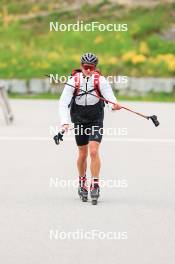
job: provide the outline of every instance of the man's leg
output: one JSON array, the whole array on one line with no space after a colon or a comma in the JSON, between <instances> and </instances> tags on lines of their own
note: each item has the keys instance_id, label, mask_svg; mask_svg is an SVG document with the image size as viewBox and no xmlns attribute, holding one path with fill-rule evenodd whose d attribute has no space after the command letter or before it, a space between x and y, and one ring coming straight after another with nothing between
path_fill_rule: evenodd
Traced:
<instances>
[{"instance_id":1,"label":"man's leg","mask_svg":"<svg viewBox=\"0 0 175 264\"><path fill-rule=\"evenodd\" d=\"M100 191L99 184L99 175L101 164L99 154L99 149L100 143L95 141L90 141L89 146L90 155L91 159L91 164L90 166L92 178L91 178L90 195L91 193L92 204L95 205L97 204L97 200L99 196Z\"/></svg>"},{"instance_id":2,"label":"man's leg","mask_svg":"<svg viewBox=\"0 0 175 264\"><path fill-rule=\"evenodd\" d=\"M89 144L89 149L91 161L90 166L92 178L99 178L99 176L101 164L99 153L99 149L100 143L95 141L90 141Z\"/></svg>"},{"instance_id":3,"label":"man's leg","mask_svg":"<svg viewBox=\"0 0 175 264\"><path fill-rule=\"evenodd\" d=\"M79 173L79 182L78 193L83 202L86 202L88 198L87 177L86 179L87 160L88 150L88 145L78 146L79 152L79 157L78 155L77 165Z\"/></svg>"},{"instance_id":4,"label":"man's leg","mask_svg":"<svg viewBox=\"0 0 175 264\"><path fill-rule=\"evenodd\" d=\"M101 163L99 154L99 150L100 144L102 140L103 132L103 124L102 122L95 125L92 125L91 130L91 134L89 138L89 149L91 161L90 167L91 171L92 179L96 179L98 181L100 171Z\"/></svg>"},{"instance_id":5,"label":"man's leg","mask_svg":"<svg viewBox=\"0 0 175 264\"><path fill-rule=\"evenodd\" d=\"M86 173L87 165L87 161L88 149L88 145L84 145L82 146L78 146L79 152L78 158L77 161L77 166L79 174L80 177L84 177Z\"/></svg>"}]
</instances>

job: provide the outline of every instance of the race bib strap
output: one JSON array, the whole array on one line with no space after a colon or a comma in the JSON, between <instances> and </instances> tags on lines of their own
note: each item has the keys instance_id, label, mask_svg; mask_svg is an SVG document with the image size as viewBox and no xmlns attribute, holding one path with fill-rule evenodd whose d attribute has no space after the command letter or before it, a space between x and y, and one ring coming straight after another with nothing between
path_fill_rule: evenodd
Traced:
<instances>
[{"instance_id":1,"label":"race bib strap","mask_svg":"<svg viewBox=\"0 0 175 264\"><path fill-rule=\"evenodd\" d=\"M100 96L101 95L100 90L100 74L97 72L95 72L94 77L94 88L97 95Z\"/></svg>"}]
</instances>

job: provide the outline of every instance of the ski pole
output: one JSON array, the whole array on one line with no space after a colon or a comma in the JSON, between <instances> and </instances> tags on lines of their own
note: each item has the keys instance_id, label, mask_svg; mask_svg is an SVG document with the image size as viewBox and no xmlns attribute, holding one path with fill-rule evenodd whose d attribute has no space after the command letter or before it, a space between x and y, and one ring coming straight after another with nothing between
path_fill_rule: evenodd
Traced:
<instances>
[{"instance_id":1,"label":"ski pole","mask_svg":"<svg viewBox=\"0 0 175 264\"><path fill-rule=\"evenodd\" d=\"M151 120L156 127L159 126L160 123L159 122L156 115L148 116L147 116L143 114L130 109L131 108L124 107L126 106L121 106L121 108L133 113L142 117L148 120L151 119ZM90 93L87 91L86 93L96 97L97 98L107 103L109 103L115 105L117 104L100 96L98 96L94 94ZM76 89L76 87L66 82L64 83L63 84L67 85ZM80 89L78 90L85 92L84 90ZM46 77L50 77L49 75L45 75ZM57 82L56 84L58 84Z\"/></svg>"}]
</instances>

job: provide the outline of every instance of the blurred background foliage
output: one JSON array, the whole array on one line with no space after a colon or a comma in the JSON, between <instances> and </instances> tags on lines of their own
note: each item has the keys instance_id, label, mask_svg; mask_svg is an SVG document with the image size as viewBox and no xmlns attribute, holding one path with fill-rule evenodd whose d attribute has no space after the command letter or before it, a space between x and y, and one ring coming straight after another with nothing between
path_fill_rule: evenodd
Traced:
<instances>
[{"instance_id":1,"label":"blurred background foliage","mask_svg":"<svg viewBox=\"0 0 175 264\"><path fill-rule=\"evenodd\" d=\"M102 1L92 5L84 4L72 9L69 2L54 1L40 0L42 1L26 0L5 1L1 0L0 3L0 78L24 78L29 79L35 77L41 77L46 73L70 74L71 70L78 67L81 54L85 52L93 52L98 55L100 62L99 66L104 75L150 76L159 77L163 77L174 76L175 72L175 3L160 4L155 6L145 7L128 7L106 1ZM111 23L124 24L128 23L128 31L124 32L102 32L98 31L92 32L49 32L49 22L52 21L62 23L76 23L78 20L86 22L97 21L106 24Z\"/></svg>"}]
</instances>

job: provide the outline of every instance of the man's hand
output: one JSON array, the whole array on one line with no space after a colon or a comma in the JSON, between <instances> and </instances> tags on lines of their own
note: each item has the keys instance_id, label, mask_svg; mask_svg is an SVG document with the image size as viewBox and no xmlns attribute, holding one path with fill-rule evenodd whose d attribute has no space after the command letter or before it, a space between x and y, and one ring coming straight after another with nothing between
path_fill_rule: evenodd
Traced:
<instances>
[{"instance_id":1,"label":"man's hand","mask_svg":"<svg viewBox=\"0 0 175 264\"><path fill-rule=\"evenodd\" d=\"M117 104L113 105L112 110L118 110L122 109L122 106L120 104L116 103Z\"/></svg>"},{"instance_id":2,"label":"man's hand","mask_svg":"<svg viewBox=\"0 0 175 264\"><path fill-rule=\"evenodd\" d=\"M69 128L69 124L64 124L62 127L62 131L63 131L67 132Z\"/></svg>"},{"instance_id":3,"label":"man's hand","mask_svg":"<svg viewBox=\"0 0 175 264\"><path fill-rule=\"evenodd\" d=\"M53 137L54 140L56 145L59 145L61 140L62 142L63 140L63 134L68 131L69 127L69 124L64 124L61 129L62 130L58 132L58 134Z\"/></svg>"}]
</instances>

